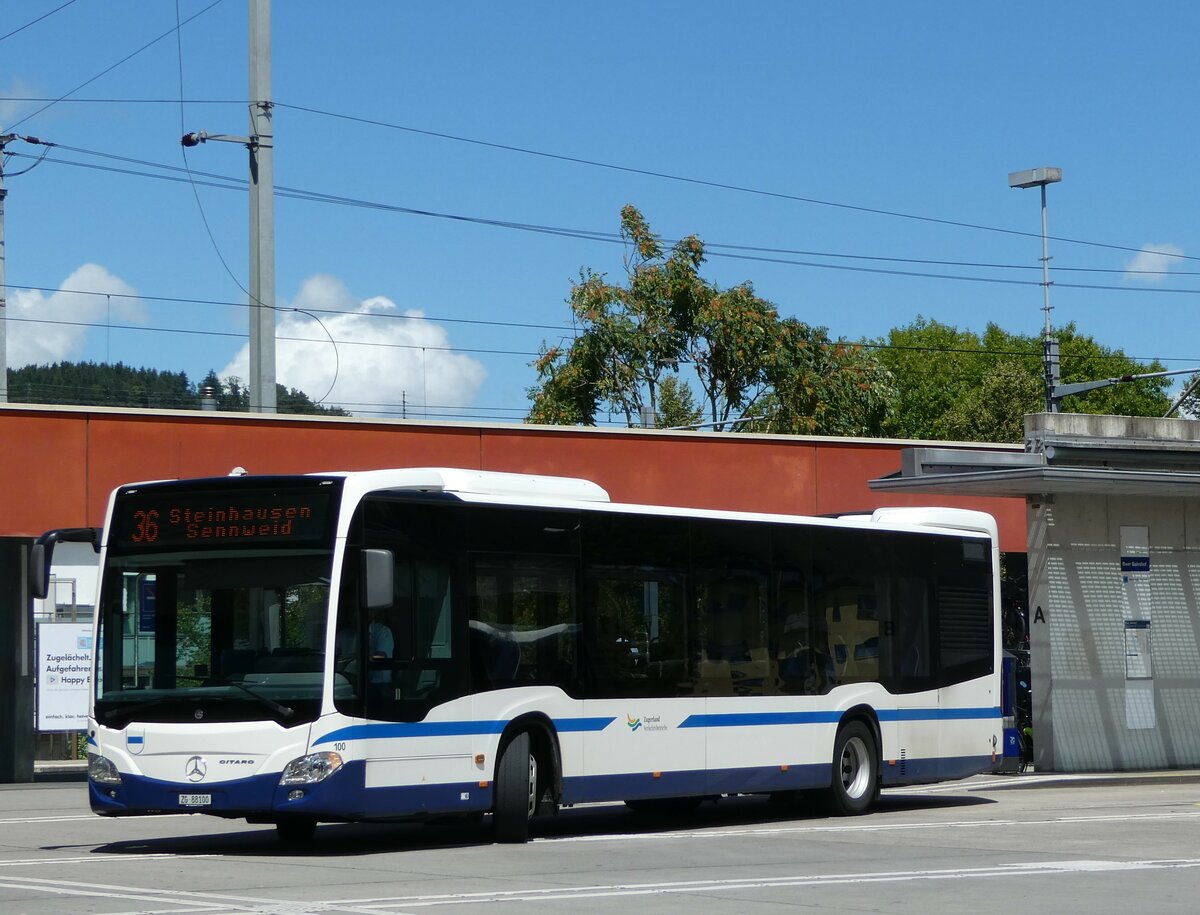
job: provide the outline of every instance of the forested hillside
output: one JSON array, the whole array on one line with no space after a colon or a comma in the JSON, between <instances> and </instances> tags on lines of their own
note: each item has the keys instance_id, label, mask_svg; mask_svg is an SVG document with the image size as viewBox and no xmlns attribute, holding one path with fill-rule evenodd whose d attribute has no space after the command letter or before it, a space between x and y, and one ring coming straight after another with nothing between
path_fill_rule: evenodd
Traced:
<instances>
[{"instance_id":1,"label":"forested hillside","mask_svg":"<svg viewBox=\"0 0 1200 915\"><path fill-rule=\"evenodd\" d=\"M38 365L9 370L8 383L10 403L60 404L167 409L201 409L201 389L207 386L214 388L219 411L247 411L249 404L248 392L236 378L219 379L213 371L198 383L192 383L185 372L171 372L127 366L122 363L111 364L62 362L49 365ZM277 384L277 409L280 414L304 414L349 415L344 409L316 404L302 391Z\"/></svg>"}]
</instances>

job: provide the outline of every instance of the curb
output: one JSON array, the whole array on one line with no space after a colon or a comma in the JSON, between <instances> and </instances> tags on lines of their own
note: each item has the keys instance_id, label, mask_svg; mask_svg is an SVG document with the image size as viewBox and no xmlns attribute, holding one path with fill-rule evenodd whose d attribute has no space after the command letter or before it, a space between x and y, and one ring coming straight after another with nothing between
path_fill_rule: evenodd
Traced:
<instances>
[{"instance_id":1,"label":"curb","mask_svg":"<svg viewBox=\"0 0 1200 915\"><path fill-rule=\"evenodd\" d=\"M43 760L34 762L33 782L42 782L86 781L87 775L87 760L77 760L53 761Z\"/></svg>"},{"instance_id":2,"label":"curb","mask_svg":"<svg viewBox=\"0 0 1200 915\"><path fill-rule=\"evenodd\" d=\"M1009 775L996 775L986 784L986 790L1001 790L1073 787L1127 786L1153 784L1200 784L1200 770L1184 770L1171 770L1075 773L1016 773ZM983 785L971 790L984 790Z\"/></svg>"}]
</instances>

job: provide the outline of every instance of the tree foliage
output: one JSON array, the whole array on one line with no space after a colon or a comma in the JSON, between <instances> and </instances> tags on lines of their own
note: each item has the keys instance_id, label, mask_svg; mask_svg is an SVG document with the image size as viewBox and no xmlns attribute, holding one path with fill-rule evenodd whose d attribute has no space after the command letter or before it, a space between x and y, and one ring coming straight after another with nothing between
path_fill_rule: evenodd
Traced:
<instances>
[{"instance_id":1,"label":"tree foliage","mask_svg":"<svg viewBox=\"0 0 1200 915\"><path fill-rule=\"evenodd\" d=\"M201 389L211 385L215 390L219 410L244 411L249 410L249 394L237 378L226 378L223 383L212 370L200 384L192 384L185 373L127 366L122 363L62 362L48 365L32 365L9 370L9 398L10 402L166 409L201 409ZM348 415L345 410L316 405L302 390L276 385L278 413Z\"/></svg>"},{"instance_id":2,"label":"tree foliage","mask_svg":"<svg viewBox=\"0 0 1200 915\"><path fill-rule=\"evenodd\" d=\"M1200 419L1200 373L1189 376L1183 383L1181 387L1182 396L1174 414L1188 419Z\"/></svg>"},{"instance_id":3,"label":"tree foliage","mask_svg":"<svg viewBox=\"0 0 1200 915\"><path fill-rule=\"evenodd\" d=\"M1041 336L1010 334L990 322L981 335L920 317L911 324L891 330L877 352L896 380L898 396L895 410L882 423L886 435L904 438L1011 442L1023 440L1023 414L1042 412L1045 406ZM1164 370L1157 361L1145 365L1084 335L1071 323L1055 331L1060 343L1060 368L1063 383L1097 380ZM1121 383L1064 399L1062 409L1068 412L1160 417L1169 405L1167 379L1151 379L1129 383Z\"/></svg>"},{"instance_id":4,"label":"tree foliage","mask_svg":"<svg viewBox=\"0 0 1200 915\"><path fill-rule=\"evenodd\" d=\"M585 267L568 300L580 334L567 346L545 346L534 364L539 382L528 392L533 405L527 420L541 423L594 425L602 410L622 416L629 426L640 425L643 412L651 413L659 427L699 424L702 415L716 431L730 427L733 420L756 417L740 427L770 431L849 434L876 434L893 398L889 373L867 350L828 338L827 331L790 318L782 320L775 305L758 295L749 281L724 290L700 276L705 246L695 235L682 239L667 252L640 212L629 204L621 212L621 230L627 246L624 283L617 284Z\"/></svg>"}]
</instances>

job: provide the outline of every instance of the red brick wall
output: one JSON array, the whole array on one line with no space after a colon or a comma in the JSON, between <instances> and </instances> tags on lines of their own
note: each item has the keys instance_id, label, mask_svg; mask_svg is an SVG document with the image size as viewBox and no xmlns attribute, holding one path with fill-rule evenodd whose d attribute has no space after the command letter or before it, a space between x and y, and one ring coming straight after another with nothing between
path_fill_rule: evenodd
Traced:
<instances>
[{"instance_id":1,"label":"red brick wall","mask_svg":"<svg viewBox=\"0 0 1200 915\"><path fill-rule=\"evenodd\" d=\"M1026 551L1024 502L1020 499L977 498L887 494L870 491L867 481L898 471L903 443L860 440L508 426L433 425L409 421L366 422L331 418L259 417L231 414L8 406L0 414L0 536L34 536L51 527L101 525L109 492L117 485L137 480L224 475L237 465L253 473L282 473L412 466L446 466L584 477L604 486L615 501L807 514L859 511L886 505L941 504L991 511L1000 525L1002 550Z\"/></svg>"}]
</instances>

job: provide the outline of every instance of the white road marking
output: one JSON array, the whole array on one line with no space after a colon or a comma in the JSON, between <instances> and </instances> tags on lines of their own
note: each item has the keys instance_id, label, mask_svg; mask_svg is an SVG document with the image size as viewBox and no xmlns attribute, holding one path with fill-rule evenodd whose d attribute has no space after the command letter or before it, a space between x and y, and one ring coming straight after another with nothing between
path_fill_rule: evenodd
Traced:
<instances>
[{"instance_id":1,"label":"white road marking","mask_svg":"<svg viewBox=\"0 0 1200 915\"><path fill-rule=\"evenodd\" d=\"M522 890L343 900L346 905L368 910L407 909L452 905L522 902L536 902L672 894L705 893L799 887L819 887L851 884L922 881L928 880L1010 878L1016 876L1060 875L1067 873L1100 873L1136 870L1156 870L1200 867L1200 859L1178 859L1174 860L1034 862L987 867L813 875L793 875L777 877L655 883L536 888ZM334 901L325 904L335 908L340 902Z\"/></svg>"},{"instance_id":2,"label":"white road marking","mask_svg":"<svg viewBox=\"0 0 1200 915\"><path fill-rule=\"evenodd\" d=\"M884 789L884 795L929 794L959 792L972 792L997 788L1020 788L1035 784L1064 783L1086 779L1095 776L1066 774L1045 774L1001 777L984 781L963 781L930 785L904 786Z\"/></svg>"},{"instance_id":3,"label":"white road marking","mask_svg":"<svg viewBox=\"0 0 1200 915\"><path fill-rule=\"evenodd\" d=\"M40 892L56 895L127 900L151 903L157 906L170 905L168 909L157 908L153 910L141 908L124 915L149 915L152 911L167 915L190 912L216 913L220 912L253 913L257 915L304 915L316 912L357 912L366 915L378 915L377 910L357 908L352 904L306 900L293 900L180 890L167 890L75 881L12 877L0 877L0 889L6 888Z\"/></svg>"},{"instance_id":4,"label":"white road marking","mask_svg":"<svg viewBox=\"0 0 1200 915\"><path fill-rule=\"evenodd\" d=\"M998 819L986 820L907 822L903 823L878 822L878 812L870 821L850 823L839 821L814 825L757 827L737 829L727 829L717 826L702 829L649 833L594 834L535 838L533 842L606 842L657 841L687 839L714 839L726 837L821 833L987 828L1093 822L1170 819L1200 819L1200 811L1186 811L1143 814L1118 813L1109 815L1071 816L1029 820Z\"/></svg>"},{"instance_id":5,"label":"white road marking","mask_svg":"<svg viewBox=\"0 0 1200 915\"><path fill-rule=\"evenodd\" d=\"M215 854L136 853L130 854L110 854L95 853L84 856L31 858L27 859L0 859L0 867L41 866L58 866L63 864L100 863L115 860L123 861L165 859L192 859L221 857Z\"/></svg>"},{"instance_id":6,"label":"white road marking","mask_svg":"<svg viewBox=\"0 0 1200 915\"><path fill-rule=\"evenodd\" d=\"M84 821L131 822L140 819L145 821L146 817L101 817L95 814L81 814L79 815L52 815L6 818L0 819L0 825L30 824ZM152 818L156 819L177 818L191 816L191 814L157 814Z\"/></svg>"}]
</instances>

